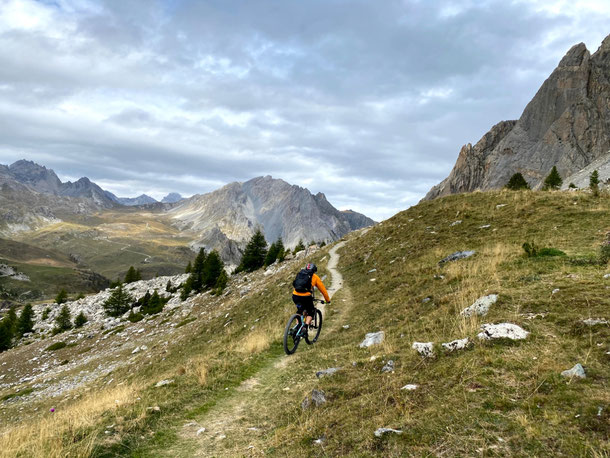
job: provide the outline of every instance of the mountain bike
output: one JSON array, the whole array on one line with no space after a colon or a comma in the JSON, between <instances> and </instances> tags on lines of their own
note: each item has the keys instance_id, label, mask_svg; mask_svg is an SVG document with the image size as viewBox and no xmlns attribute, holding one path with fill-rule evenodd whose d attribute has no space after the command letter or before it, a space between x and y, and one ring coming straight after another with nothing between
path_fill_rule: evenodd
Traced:
<instances>
[{"instance_id":1,"label":"mountain bike","mask_svg":"<svg viewBox=\"0 0 610 458\"><path fill-rule=\"evenodd\" d=\"M305 322L306 311L304 310L300 313L293 314L288 321L285 330L283 340L284 349L287 355L293 354L296 350L299 344L301 339L304 339L308 345L311 345L317 341L322 328L322 312L314 306L314 315L311 323L309 326L309 331L313 331L313 336L306 332L307 326ZM319 303L323 303L326 301L318 300L313 297L314 304Z\"/></svg>"}]
</instances>

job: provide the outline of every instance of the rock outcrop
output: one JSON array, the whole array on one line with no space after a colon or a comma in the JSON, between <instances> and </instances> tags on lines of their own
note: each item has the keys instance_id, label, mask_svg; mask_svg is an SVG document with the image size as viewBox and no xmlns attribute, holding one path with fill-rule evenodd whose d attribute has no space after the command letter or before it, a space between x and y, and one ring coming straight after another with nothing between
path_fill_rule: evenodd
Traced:
<instances>
[{"instance_id":1,"label":"rock outcrop","mask_svg":"<svg viewBox=\"0 0 610 458\"><path fill-rule=\"evenodd\" d=\"M610 35L603 42L597 52L591 55L583 43L577 44L571 48L525 109L519 121L504 121L497 124L474 146L469 144L463 147L453 169L448 177L430 190L425 199L433 199L451 194L503 187L514 173L521 172L532 188L538 188L554 165L565 179L586 167L594 161L607 155L610 148Z\"/></svg>"}]
</instances>

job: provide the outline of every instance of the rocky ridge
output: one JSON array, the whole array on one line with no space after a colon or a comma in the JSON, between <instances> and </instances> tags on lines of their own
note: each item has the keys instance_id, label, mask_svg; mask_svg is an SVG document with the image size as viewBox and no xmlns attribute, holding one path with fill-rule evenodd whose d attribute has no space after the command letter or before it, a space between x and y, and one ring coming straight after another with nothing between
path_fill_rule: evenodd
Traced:
<instances>
[{"instance_id":1,"label":"rocky ridge","mask_svg":"<svg viewBox=\"0 0 610 458\"><path fill-rule=\"evenodd\" d=\"M285 246L291 248L297 245L300 239L305 242L322 241L328 242L336 240L353 230L374 224L373 220L355 212L341 212L332 206L321 192L313 196L308 190L268 176L255 178L243 183L231 183L216 191L202 195L197 195L185 200L169 212L179 230L194 234L193 247L204 246L208 249L217 249L228 263L238 262L243 247L258 228L262 230L268 242L273 242L281 237Z\"/></svg>"},{"instance_id":2,"label":"rocky ridge","mask_svg":"<svg viewBox=\"0 0 610 458\"><path fill-rule=\"evenodd\" d=\"M606 158L601 162L606 165L610 160L608 155L610 148L610 35L602 43L599 49L592 56L583 43L573 46L542 86L517 121L503 121L497 124L475 145L467 144L461 149L456 164L448 177L429 191L426 200L457 193L502 188L514 173L521 172L532 188L538 188L554 165L564 179L578 172L600 158ZM567 178L567 183L574 180Z\"/></svg>"}]
</instances>

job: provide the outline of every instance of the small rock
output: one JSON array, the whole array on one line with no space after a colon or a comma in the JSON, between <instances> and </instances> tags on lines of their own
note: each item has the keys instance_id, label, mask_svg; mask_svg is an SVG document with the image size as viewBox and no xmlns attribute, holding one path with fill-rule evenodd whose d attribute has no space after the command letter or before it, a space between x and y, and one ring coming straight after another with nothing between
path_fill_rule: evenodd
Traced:
<instances>
[{"instance_id":1,"label":"small rock","mask_svg":"<svg viewBox=\"0 0 610 458\"><path fill-rule=\"evenodd\" d=\"M384 331L378 331L380 332L368 333L366 334L364 339L359 346L361 348L365 348L374 345L382 343L385 337Z\"/></svg>"},{"instance_id":2,"label":"small rock","mask_svg":"<svg viewBox=\"0 0 610 458\"><path fill-rule=\"evenodd\" d=\"M432 300L431 297L427 297L423 299L422 302L423 303L425 304L426 303L430 302Z\"/></svg>"},{"instance_id":3,"label":"small rock","mask_svg":"<svg viewBox=\"0 0 610 458\"><path fill-rule=\"evenodd\" d=\"M596 319L590 318L588 319L582 320L583 323L588 326L593 326L603 324L609 324L609 322L607 320L603 319Z\"/></svg>"},{"instance_id":4,"label":"small rock","mask_svg":"<svg viewBox=\"0 0 610 458\"><path fill-rule=\"evenodd\" d=\"M330 368L316 372L316 376L317 378L321 378L326 376L330 376L340 370L340 367L332 367L334 368Z\"/></svg>"},{"instance_id":5,"label":"small rock","mask_svg":"<svg viewBox=\"0 0 610 458\"><path fill-rule=\"evenodd\" d=\"M324 391L314 389L310 394L306 396L302 402L301 407L304 411L313 406L317 407L327 402L327 400Z\"/></svg>"},{"instance_id":6,"label":"small rock","mask_svg":"<svg viewBox=\"0 0 610 458\"><path fill-rule=\"evenodd\" d=\"M557 288L553 290L552 291L552 295L557 294L557 293L561 291L559 290L561 289Z\"/></svg>"},{"instance_id":7,"label":"small rock","mask_svg":"<svg viewBox=\"0 0 610 458\"><path fill-rule=\"evenodd\" d=\"M198 436L205 432L206 430L206 428L204 427L197 429L196 435Z\"/></svg>"},{"instance_id":8,"label":"small rock","mask_svg":"<svg viewBox=\"0 0 610 458\"><path fill-rule=\"evenodd\" d=\"M491 227L491 225L490 224L486 224L486 225L479 226L479 229L486 229Z\"/></svg>"},{"instance_id":9,"label":"small rock","mask_svg":"<svg viewBox=\"0 0 610 458\"><path fill-rule=\"evenodd\" d=\"M323 436L313 441L314 444L318 445L322 445L326 439L325 436Z\"/></svg>"},{"instance_id":10,"label":"small rock","mask_svg":"<svg viewBox=\"0 0 610 458\"><path fill-rule=\"evenodd\" d=\"M418 385L414 384L407 384L400 389L402 390L413 391L417 389L418 387Z\"/></svg>"},{"instance_id":11,"label":"small rock","mask_svg":"<svg viewBox=\"0 0 610 458\"><path fill-rule=\"evenodd\" d=\"M370 273L377 272L377 270L378 269L374 268L370 270L366 273Z\"/></svg>"},{"instance_id":12,"label":"small rock","mask_svg":"<svg viewBox=\"0 0 610 458\"><path fill-rule=\"evenodd\" d=\"M508 205L506 204L498 204L497 206L496 204L496 209L499 209L504 207Z\"/></svg>"},{"instance_id":13,"label":"small rock","mask_svg":"<svg viewBox=\"0 0 610 458\"><path fill-rule=\"evenodd\" d=\"M575 366L568 370L561 372L561 376L568 378L586 378L585 370L584 370L583 366L579 363L575 365Z\"/></svg>"},{"instance_id":14,"label":"small rock","mask_svg":"<svg viewBox=\"0 0 610 458\"><path fill-rule=\"evenodd\" d=\"M347 330L348 329L350 328L350 325L343 325L342 328Z\"/></svg>"},{"instance_id":15,"label":"small rock","mask_svg":"<svg viewBox=\"0 0 610 458\"><path fill-rule=\"evenodd\" d=\"M510 323L501 323L499 324L484 324L481 326L482 332L477 335L479 339L487 340L503 338L507 338L513 340L521 340L527 338L529 333L517 325Z\"/></svg>"},{"instance_id":16,"label":"small rock","mask_svg":"<svg viewBox=\"0 0 610 458\"><path fill-rule=\"evenodd\" d=\"M477 251L471 250L469 251L460 251L453 253L450 255L442 259L442 260L437 264L442 265L448 262L451 262L466 258L473 256L476 252Z\"/></svg>"},{"instance_id":17,"label":"small rock","mask_svg":"<svg viewBox=\"0 0 610 458\"><path fill-rule=\"evenodd\" d=\"M470 306L466 308L460 313L462 316L469 317L475 315L483 316L487 314L491 305L496 304L498 297L495 293L487 296L484 296L478 299Z\"/></svg>"},{"instance_id":18,"label":"small rock","mask_svg":"<svg viewBox=\"0 0 610 458\"><path fill-rule=\"evenodd\" d=\"M381 371L384 373L387 372L393 372L394 370L394 362L393 360L389 360L384 366Z\"/></svg>"},{"instance_id":19,"label":"small rock","mask_svg":"<svg viewBox=\"0 0 610 458\"><path fill-rule=\"evenodd\" d=\"M450 224L450 227L453 227L458 225L462 223L462 220L457 220Z\"/></svg>"},{"instance_id":20,"label":"small rock","mask_svg":"<svg viewBox=\"0 0 610 458\"><path fill-rule=\"evenodd\" d=\"M371 277L370 282L375 282L376 280L376 278L372 278Z\"/></svg>"},{"instance_id":21,"label":"small rock","mask_svg":"<svg viewBox=\"0 0 610 458\"><path fill-rule=\"evenodd\" d=\"M239 293L240 295L240 297L242 297L248 294L251 290L252 289L248 286L241 288Z\"/></svg>"},{"instance_id":22,"label":"small rock","mask_svg":"<svg viewBox=\"0 0 610 458\"><path fill-rule=\"evenodd\" d=\"M609 279L610 277L610 273L606 274L602 277L605 279Z\"/></svg>"},{"instance_id":23,"label":"small rock","mask_svg":"<svg viewBox=\"0 0 610 458\"><path fill-rule=\"evenodd\" d=\"M455 340L447 343L442 343L442 347L444 347L448 352L452 352L457 350L466 349L470 342L468 337L465 337L467 338Z\"/></svg>"},{"instance_id":24,"label":"small rock","mask_svg":"<svg viewBox=\"0 0 610 458\"><path fill-rule=\"evenodd\" d=\"M390 428L378 428L375 432L374 434L375 436L380 438L381 437L385 434L390 433L398 434L402 434L402 430L398 430Z\"/></svg>"},{"instance_id":25,"label":"small rock","mask_svg":"<svg viewBox=\"0 0 610 458\"><path fill-rule=\"evenodd\" d=\"M426 357L433 357L434 355L434 343L432 342L423 343L421 342L415 342L412 344L412 348L416 350L421 356Z\"/></svg>"},{"instance_id":26,"label":"small rock","mask_svg":"<svg viewBox=\"0 0 610 458\"><path fill-rule=\"evenodd\" d=\"M163 380L156 383L155 387L160 387L168 385L174 383L174 380L172 379L165 379L167 380Z\"/></svg>"}]
</instances>

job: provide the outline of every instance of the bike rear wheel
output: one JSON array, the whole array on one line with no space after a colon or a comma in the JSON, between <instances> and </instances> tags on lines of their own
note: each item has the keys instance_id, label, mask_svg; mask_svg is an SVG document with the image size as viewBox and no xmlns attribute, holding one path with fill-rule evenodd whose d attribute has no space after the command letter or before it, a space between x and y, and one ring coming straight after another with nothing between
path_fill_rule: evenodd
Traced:
<instances>
[{"instance_id":1,"label":"bike rear wheel","mask_svg":"<svg viewBox=\"0 0 610 458\"><path fill-rule=\"evenodd\" d=\"M322 327L322 314L320 310L316 309L315 315L311 323L313 327L309 332L311 332L314 334L305 334L305 340L307 344L311 345L317 341L321 331Z\"/></svg>"},{"instance_id":2,"label":"bike rear wheel","mask_svg":"<svg viewBox=\"0 0 610 458\"><path fill-rule=\"evenodd\" d=\"M287 323L284 334L283 341L284 350L287 355L293 354L296 350L299 344L301 337L297 334L300 329L301 325L301 316L297 314L293 314L290 318Z\"/></svg>"}]
</instances>

